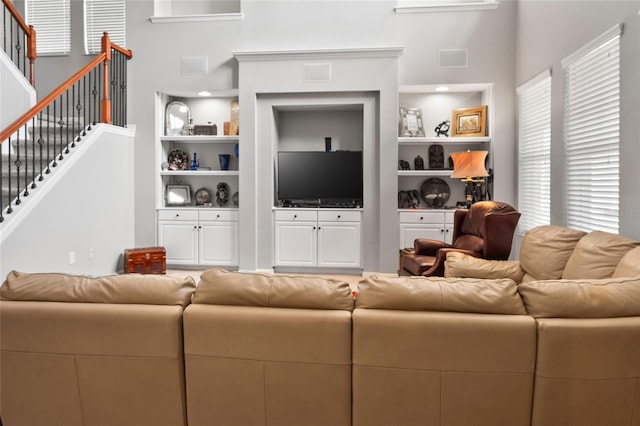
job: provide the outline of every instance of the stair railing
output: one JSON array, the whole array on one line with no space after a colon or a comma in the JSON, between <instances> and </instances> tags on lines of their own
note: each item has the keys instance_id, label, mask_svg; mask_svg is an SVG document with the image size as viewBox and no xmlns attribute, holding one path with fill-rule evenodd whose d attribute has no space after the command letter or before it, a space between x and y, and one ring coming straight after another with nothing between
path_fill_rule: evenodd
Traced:
<instances>
[{"instance_id":1,"label":"stair railing","mask_svg":"<svg viewBox=\"0 0 640 426\"><path fill-rule=\"evenodd\" d=\"M127 81L126 62L134 56L132 52L112 43L105 31L101 41L101 53L75 74L0 133L0 223L4 221L4 215L14 212L13 206L19 205L37 185L64 157L98 122L126 127Z\"/></svg>"},{"instance_id":2,"label":"stair railing","mask_svg":"<svg viewBox=\"0 0 640 426\"><path fill-rule=\"evenodd\" d=\"M36 31L32 25L27 25L13 5L9 0L2 0L3 5L2 18L2 46L4 51L28 80L32 86L35 85L35 75L34 64L36 57ZM29 63L27 68L27 59Z\"/></svg>"}]
</instances>

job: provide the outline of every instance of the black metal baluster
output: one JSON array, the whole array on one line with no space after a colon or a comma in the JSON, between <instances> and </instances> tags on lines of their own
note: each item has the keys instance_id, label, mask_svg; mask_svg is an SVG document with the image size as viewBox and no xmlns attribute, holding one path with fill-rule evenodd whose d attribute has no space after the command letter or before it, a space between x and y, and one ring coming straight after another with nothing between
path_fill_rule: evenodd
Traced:
<instances>
[{"instance_id":1,"label":"black metal baluster","mask_svg":"<svg viewBox=\"0 0 640 426\"><path fill-rule=\"evenodd\" d=\"M16 153L16 157L14 163L15 168L16 166L16 193L15 206L21 204L20 193L20 170L22 163L20 156L20 129L18 129L16 135L16 145L15 149Z\"/></svg>"},{"instance_id":2,"label":"black metal baluster","mask_svg":"<svg viewBox=\"0 0 640 426\"><path fill-rule=\"evenodd\" d=\"M65 127L65 152L67 155L70 151L69 147L70 139L69 137L70 127L69 102L69 90L67 89L65 93L65 98L66 118L64 119Z\"/></svg>"},{"instance_id":3,"label":"black metal baluster","mask_svg":"<svg viewBox=\"0 0 640 426\"><path fill-rule=\"evenodd\" d=\"M43 164L43 148L44 142L42 130L42 117L43 113L42 110L39 114L39 129L38 133L39 135L37 143L38 143L39 147L40 172L38 180L40 181L44 180L43 171L45 168ZM47 162L47 170L48 168L48 160ZM48 174L48 169L47 172Z\"/></svg>"},{"instance_id":4,"label":"black metal baluster","mask_svg":"<svg viewBox=\"0 0 640 426\"><path fill-rule=\"evenodd\" d=\"M88 114L89 107L88 109L87 94L87 75L83 76L83 87L82 102L84 106L83 111L83 127L82 136L86 136L86 132L87 128L89 122L87 112ZM80 109L83 106L79 105Z\"/></svg>"},{"instance_id":5,"label":"black metal baluster","mask_svg":"<svg viewBox=\"0 0 640 426\"><path fill-rule=\"evenodd\" d=\"M51 132L53 135L53 160L51 166L53 167L57 167L57 160L56 162L57 154L57 133L55 127ZM52 117L50 116L49 115L47 125L49 129L51 127L51 123L55 124L56 100L54 100L52 105L53 109L54 116Z\"/></svg>"},{"instance_id":6,"label":"black metal baluster","mask_svg":"<svg viewBox=\"0 0 640 426\"><path fill-rule=\"evenodd\" d=\"M31 189L35 189L37 185L35 184L36 176L36 154L35 150L36 140L36 121L35 116L31 120L31 133L30 137L31 145Z\"/></svg>"},{"instance_id":7,"label":"black metal baluster","mask_svg":"<svg viewBox=\"0 0 640 426\"><path fill-rule=\"evenodd\" d=\"M63 135L63 128L64 124L63 115L63 104L62 106L63 98L62 100L63 96L62 93L59 97L59 107L60 117L57 122L59 129L60 141L59 152L59 156L58 158L60 161L64 159L63 154L63 146L64 142ZM54 110L55 112L55 107Z\"/></svg>"}]
</instances>

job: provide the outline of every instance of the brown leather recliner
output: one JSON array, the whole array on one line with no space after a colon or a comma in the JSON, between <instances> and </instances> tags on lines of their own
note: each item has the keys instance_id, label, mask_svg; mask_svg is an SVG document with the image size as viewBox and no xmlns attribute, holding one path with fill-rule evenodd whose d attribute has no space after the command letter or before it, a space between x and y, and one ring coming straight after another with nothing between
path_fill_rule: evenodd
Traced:
<instances>
[{"instance_id":1,"label":"brown leather recliner","mask_svg":"<svg viewBox=\"0 0 640 426\"><path fill-rule=\"evenodd\" d=\"M419 238L414 241L414 252L403 256L401 275L444 276L444 264L447 252L452 251L462 252L477 257L494 260L503 260L508 259L511 249L513 235L521 214L509 204L496 201L481 201L472 205L469 210L457 210L454 215L453 244L451 245L441 241Z\"/></svg>"}]
</instances>

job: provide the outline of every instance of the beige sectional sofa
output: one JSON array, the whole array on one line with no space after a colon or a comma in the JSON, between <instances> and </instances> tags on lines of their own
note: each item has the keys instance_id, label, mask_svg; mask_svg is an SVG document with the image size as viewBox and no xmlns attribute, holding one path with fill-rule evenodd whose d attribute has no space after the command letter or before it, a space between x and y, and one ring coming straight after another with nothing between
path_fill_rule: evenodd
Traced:
<instances>
[{"instance_id":1,"label":"beige sectional sofa","mask_svg":"<svg viewBox=\"0 0 640 426\"><path fill-rule=\"evenodd\" d=\"M525 263L493 264L493 276L500 270L533 277L518 285L512 278L460 277L439 278L371 276L360 282L355 302L347 282L331 278L238 273L219 270L205 271L197 287L193 280L145 275L131 275L91 278L52 274L10 274L0 290L1 352L0 414L5 426L54 425L415 425L553 425L640 426L640 264L633 243L609 270L613 278L535 280L538 272ZM583 234L565 259L571 258ZM582 244L592 253L592 240Z\"/></svg>"}]
</instances>

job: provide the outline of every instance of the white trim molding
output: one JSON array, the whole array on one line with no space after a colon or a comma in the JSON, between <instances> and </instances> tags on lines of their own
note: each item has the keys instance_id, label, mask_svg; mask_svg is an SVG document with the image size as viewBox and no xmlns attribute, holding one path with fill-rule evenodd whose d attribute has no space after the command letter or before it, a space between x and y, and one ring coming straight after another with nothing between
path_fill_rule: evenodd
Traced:
<instances>
[{"instance_id":1,"label":"white trim molding","mask_svg":"<svg viewBox=\"0 0 640 426\"><path fill-rule=\"evenodd\" d=\"M365 58L387 58L398 57L403 54L404 47L382 47L378 48L358 48L336 49L316 49L294 50L268 51L239 51L233 52L234 57L240 62L247 61L262 61L285 60L312 59L342 59Z\"/></svg>"},{"instance_id":2,"label":"white trim molding","mask_svg":"<svg viewBox=\"0 0 640 426\"><path fill-rule=\"evenodd\" d=\"M222 13L218 14L187 15L165 16L151 16L149 19L151 23L174 23L197 22L218 21L241 20L243 19L243 13Z\"/></svg>"},{"instance_id":3,"label":"white trim molding","mask_svg":"<svg viewBox=\"0 0 640 426\"><path fill-rule=\"evenodd\" d=\"M418 2L404 2L400 0L394 9L396 14L422 13L445 12L458 12L467 11L492 10L499 8L499 0L472 1L460 2L453 2L449 3L444 0L440 3Z\"/></svg>"}]
</instances>

